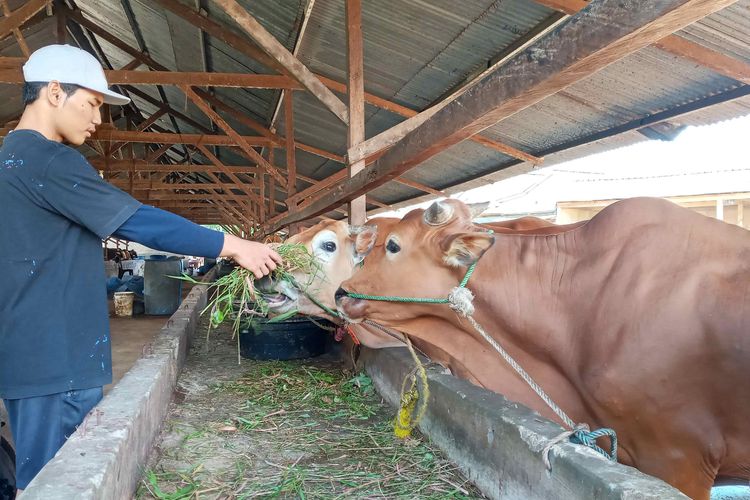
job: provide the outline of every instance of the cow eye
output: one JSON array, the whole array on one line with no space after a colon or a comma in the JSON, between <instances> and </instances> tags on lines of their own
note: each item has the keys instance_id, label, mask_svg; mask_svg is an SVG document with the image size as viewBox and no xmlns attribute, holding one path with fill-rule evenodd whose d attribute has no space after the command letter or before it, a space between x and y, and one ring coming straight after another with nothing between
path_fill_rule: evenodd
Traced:
<instances>
[{"instance_id":1,"label":"cow eye","mask_svg":"<svg viewBox=\"0 0 750 500\"><path fill-rule=\"evenodd\" d=\"M396 253L400 251L401 247L393 240L389 240L386 246L386 250L391 253Z\"/></svg>"},{"instance_id":2,"label":"cow eye","mask_svg":"<svg viewBox=\"0 0 750 500\"><path fill-rule=\"evenodd\" d=\"M336 243L331 241L327 241L322 244L322 247L325 251L330 252L334 252L336 249Z\"/></svg>"}]
</instances>

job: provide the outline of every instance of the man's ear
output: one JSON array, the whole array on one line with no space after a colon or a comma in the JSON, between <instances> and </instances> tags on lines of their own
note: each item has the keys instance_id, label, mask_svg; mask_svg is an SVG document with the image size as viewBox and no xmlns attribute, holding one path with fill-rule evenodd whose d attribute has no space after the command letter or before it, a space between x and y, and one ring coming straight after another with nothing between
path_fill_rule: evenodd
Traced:
<instances>
[{"instance_id":1,"label":"man's ear","mask_svg":"<svg viewBox=\"0 0 750 500\"><path fill-rule=\"evenodd\" d=\"M354 260L357 264L361 262L374 246L377 235L377 226L371 225L364 225L362 226L351 226L349 232L350 236L353 240L354 245Z\"/></svg>"},{"instance_id":2,"label":"man's ear","mask_svg":"<svg viewBox=\"0 0 750 500\"><path fill-rule=\"evenodd\" d=\"M475 263L493 244L495 240L494 235L484 232L470 232L449 235L442 242L441 247L444 253L444 260L449 266L456 267L469 266Z\"/></svg>"},{"instance_id":3,"label":"man's ear","mask_svg":"<svg viewBox=\"0 0 750 500\"><path fill-rule=\"evenodd\" d=\"M62 104L65 98L65 94L59 82L55 81L50 81L41 91L40 98L45 98L51 105L56 107Z\"/></svg>"}]
</instances>

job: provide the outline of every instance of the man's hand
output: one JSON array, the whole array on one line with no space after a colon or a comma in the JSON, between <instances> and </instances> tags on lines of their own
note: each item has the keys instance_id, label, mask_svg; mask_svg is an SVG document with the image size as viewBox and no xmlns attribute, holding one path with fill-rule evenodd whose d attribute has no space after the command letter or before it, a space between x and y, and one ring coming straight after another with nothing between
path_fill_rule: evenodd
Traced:
<instances>
[{"instance_id":1,"label":"man's hand","mask_svg":"<svg viewBox=\"0 0 750 500\"><path fill-rule=\"evenodd\" d=\"M267 245L261 243L245 240L229 234L225 234L224 245L220 255L223 257L231 257L242 267L251 271L257 278L261 278L276 269L277 265L282 263L281 257L272 249Z\"/></svg>"}]
</instances>

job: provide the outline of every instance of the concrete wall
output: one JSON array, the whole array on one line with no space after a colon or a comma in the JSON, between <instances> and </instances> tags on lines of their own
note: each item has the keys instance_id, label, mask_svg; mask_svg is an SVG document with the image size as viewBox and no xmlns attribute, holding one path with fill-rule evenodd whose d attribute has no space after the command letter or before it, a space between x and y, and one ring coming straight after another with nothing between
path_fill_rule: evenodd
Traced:
<instances>
[{"instance_id":1,"label":"concrete wall","mask_svg":"<svg viewBox=\"0 0 750 500\"><path fill-rule=\"evenodd\" d=\"M165 417L177 379L187 356L189 339L197 325L200 312L206 304L207 286L197 284L190 292L178 310L170 318L142 357L89 415L77 431L29 485L22 496L23 500L91 500L132 498ZM206 282L212 279L213 271L207 277Z\"/></svg>"},{"instance_id":2,"label":"concrete wall","mask_svg":"<svg viewBox=\"0 0 750 500\"><path fill-rule=\"evenodd\" d=\"M582 446L565 443L554 447L551 456L552 470L548 471L543 463L541 453L547 442L561 433L564 429L521 405L508 401L504 397L432 368L427 370L431 395L426 415L419 428L453 460L484 494L493 499L651 499L655 500L688 499L684 495L664 482L641 473L635 469L611 462L595 452ZM405 348L372 350L363 348L361 359L380 394L393 406L397 404L403 378L413 369L413 362Z\"/></svg>"}]
</instances>

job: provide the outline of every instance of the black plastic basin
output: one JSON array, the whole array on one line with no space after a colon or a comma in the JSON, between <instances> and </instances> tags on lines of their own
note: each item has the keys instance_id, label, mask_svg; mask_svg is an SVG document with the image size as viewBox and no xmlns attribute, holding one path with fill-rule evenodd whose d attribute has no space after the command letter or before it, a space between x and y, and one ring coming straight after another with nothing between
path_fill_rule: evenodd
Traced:
<instances>
[{"instance_id":1,"label":"black plastic basin","mask_svg":"<svg viewBox=\"0 0 750 500\"><path fill-rule=\"evenodd\" d=\"M285 360L316 357L324 353L330 332L323 329L305 317L293 317L284 321L274 323L270 323L265 320L256 320L252 323L244 326L240 331L240 352L241 356L248 359L263 360ZM315 320L323 325L330 326L329 322Z\"/></svg>"}]
</instances>

